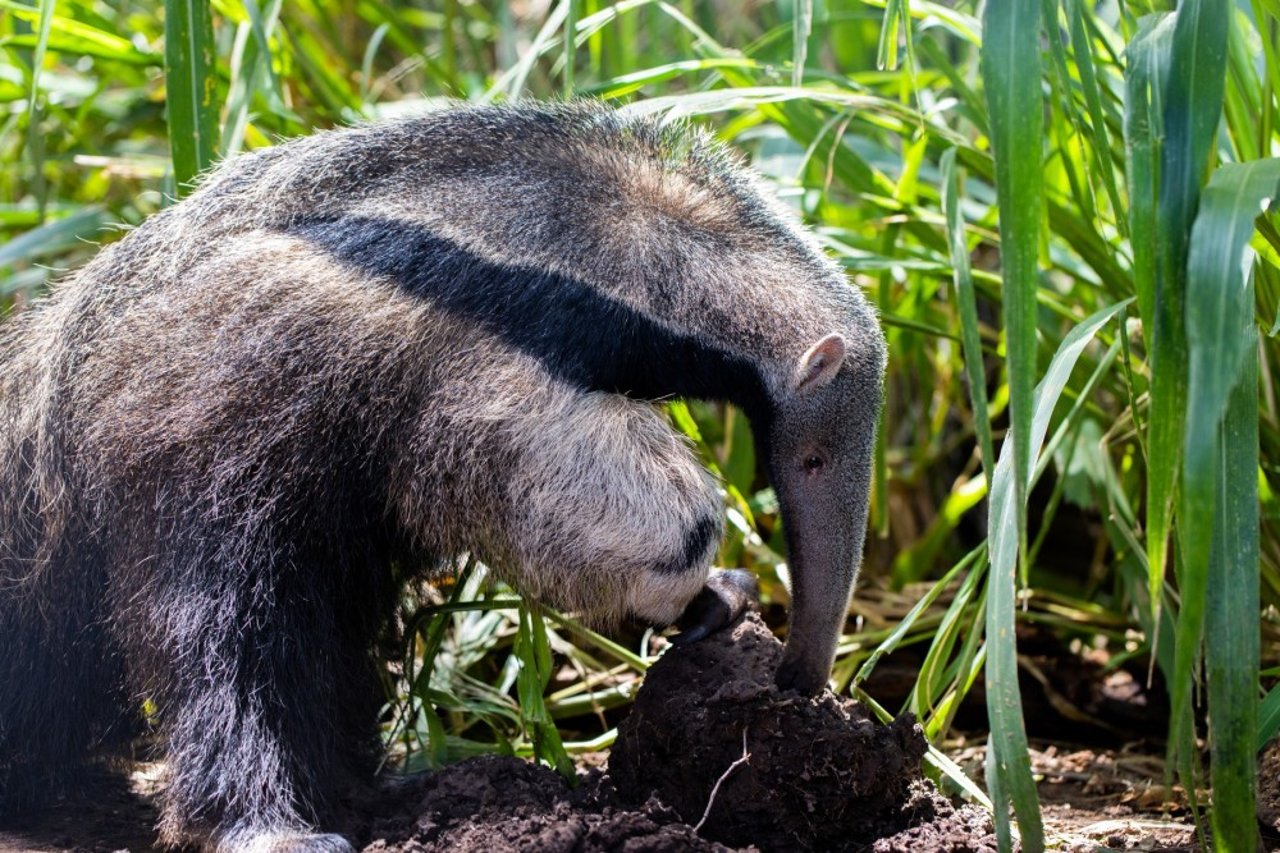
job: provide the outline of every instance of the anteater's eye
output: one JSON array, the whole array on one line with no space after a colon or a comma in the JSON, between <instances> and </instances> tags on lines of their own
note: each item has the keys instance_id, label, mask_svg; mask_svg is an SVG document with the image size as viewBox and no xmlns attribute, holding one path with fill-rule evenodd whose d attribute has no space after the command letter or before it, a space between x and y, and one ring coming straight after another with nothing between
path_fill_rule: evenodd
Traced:
<instances>
[{"instance_id":1,"label":"anteater's eye","mask_svg":"<svg viewBox=\"0 0 1280 853\"><path fill-rule=\"evenodd\" d=\"M812 455L805 458L803 465L806 471L812 472L820 469L824 466L824 461L820 456Z\"/></svg>"}]
</instances>

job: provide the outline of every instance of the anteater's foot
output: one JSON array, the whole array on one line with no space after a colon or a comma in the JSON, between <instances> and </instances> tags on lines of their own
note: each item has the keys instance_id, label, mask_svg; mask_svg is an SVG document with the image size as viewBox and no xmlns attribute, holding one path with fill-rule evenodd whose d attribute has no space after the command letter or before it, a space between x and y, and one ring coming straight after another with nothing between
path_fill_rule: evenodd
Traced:
<instances>
[{"instance_id":1,"label":"anteater's foot","mask_svg":"<svg viewBox=\"0 0 1280 853\"><path fill-rule=\"evenodd\" d=\"M681 645L695 642L733 623L749 609L757 606L759 594L757 579L753 573L738 568L712 572L703 588L690 603L675 624L681 632L670 639L674 644Z\"/></svg>"}]
</instances>

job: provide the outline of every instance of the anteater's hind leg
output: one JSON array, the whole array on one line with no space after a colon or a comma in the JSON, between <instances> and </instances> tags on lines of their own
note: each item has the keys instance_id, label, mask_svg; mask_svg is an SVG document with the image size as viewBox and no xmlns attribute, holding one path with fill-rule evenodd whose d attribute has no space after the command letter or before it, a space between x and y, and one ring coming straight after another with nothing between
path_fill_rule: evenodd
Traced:
<instances>
[{"instance_id":1,"label":"anteater's hind leg","mask_svg":"<svg viewBox=\"0 0 1280 853\"><path fill-rule=\"evenodd\" d=\"M83 768L87 758L130 737L136 717L127 713L122 684L122 665L112 643L102 611L105 596L99 556L86 546L79 552L37 557L39 548L25 549L12 536L20 531L10 529L9 553L0 556L0 813L17 814L77 791L89 776Z\"/></svg>"},{"instance_id":2,"label":"anteater's hind leg","mask_svg":"<svg viewBox=\"0 0 1280 853\"><path fill-rule=\"evenodd\" d=\"M242 507L231 523L216 530L196 511L183 518L160 565L151 570L127 624L145 627L130 646L150 670L147 687L157 699L167 746L167 782L162 804L161 837L168 844L195 843L230 853L265 853L285 850L336 853L352 849L341 836L316 831L336 799L352 783L371 780L377 754L376 717L379 694L369 655L374 639L387 580L377 573L374 549L364 549L359 542L339 543L325 556L305 544L315 541L264 519L270 516Z\"/></svg>"}]
</instances>

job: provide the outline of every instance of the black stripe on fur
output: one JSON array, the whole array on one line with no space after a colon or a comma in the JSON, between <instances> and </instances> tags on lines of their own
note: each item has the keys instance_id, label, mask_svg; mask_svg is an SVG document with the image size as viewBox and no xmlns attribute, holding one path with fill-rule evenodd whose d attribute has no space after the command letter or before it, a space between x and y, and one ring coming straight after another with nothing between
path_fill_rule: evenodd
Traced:
<instances>
[{"instance_id":1,"label":"black stripe on fur","mask_svg":"<svg viewBox=\"0 0 1280 853\"><path fill-rule=\"evenodd\" d=\"M755 423L768 419L770 404L759 372L749 360L670 327L570 276L540 268L511 265L489 259L413 223L356 216L293 224L288 232L312 242L363 273L388 278L415 295L431 300L442 311L477 323L512 346L538 359L554 376L585 389L614 392L649 401L674 396L729 401L742 408Z\"/></svg>"},{"instance_id":2,"label":"black stripe on fur","mask_svg":"<svg viewBox=\"0 0 1280 853\"><path fill-rule=\"evenodd\" d=\"M681 556L655 568L659 574L673 575L688 571L695 567L703 565L702 560L710 548L719 542L723 527L719 519L708 516L701 519L686 531L683 551Z\"/></svg>"}]
</instances>

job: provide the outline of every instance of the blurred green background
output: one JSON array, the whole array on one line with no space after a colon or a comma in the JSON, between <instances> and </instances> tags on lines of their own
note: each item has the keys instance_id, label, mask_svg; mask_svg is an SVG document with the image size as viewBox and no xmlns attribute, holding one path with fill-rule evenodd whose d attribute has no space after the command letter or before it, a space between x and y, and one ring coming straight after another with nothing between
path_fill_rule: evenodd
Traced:
<instances>
[{"instance_id":1,"label":"blurred green background","mask_svg":"<svg viewBox=\"0 0 1280 853\"><path fill-rule=\"evenodd\" d=\"M948 744L965 696L985 695L990 741L986 785L1002 820L1013 803L1027 850L1042 845L1018 685L1033 668L1014 641L1045 637L1102 655L1106 671L1148 667L1168 690L1169 756L1186 785L1214 785L1213 829L1220 849L1253 849L1253 754L1280 726L1280 498L1280 433L1275 372L1280 365L1280 219L1263 205L1277 190L1280 1L1182 3L997 0L945 4L912 0L429 2L266 0L114 2L0 0L0 311L20 310L53 281L184 192L190 179L220 158L319 129L436 108L450 101L596 96L622 108L704 123L746 156L879 307L892 348L866 564L834 674L835 689L917 714L934 744ZM604 748L648 661L649 646L598 638L566 615L546 613L485 582L483 566L465 565L447 588L407 598L402 661L389 671L388 738L409 767L492 749L531 753L567 768L565 752ZM773 497L760 473L744 419L730 409L689 401L668 408L724 482L729 531L719 563L759 571L770 623L785 629L785 566ZM900 690L873 689L877 664L907 652L913 676ZM981 796L956 766L934 750L932 770Z\"/></svg>"}]
</instances>

